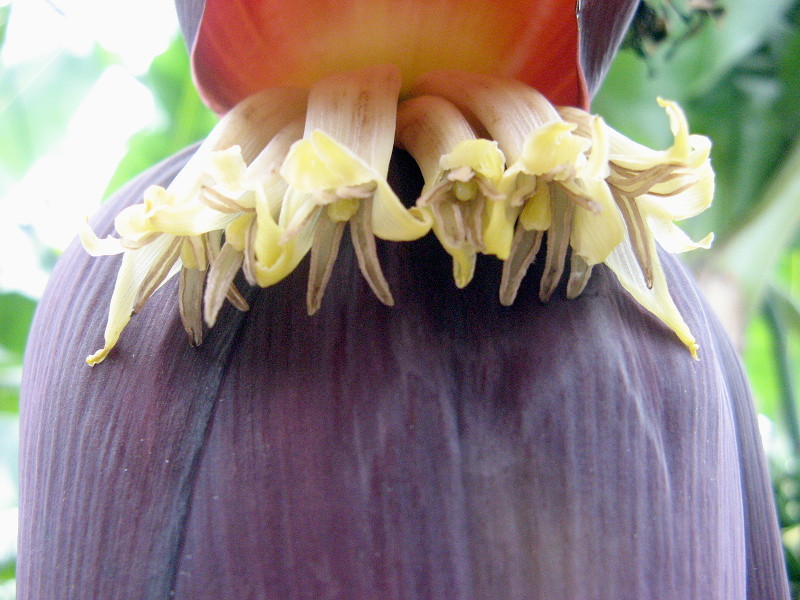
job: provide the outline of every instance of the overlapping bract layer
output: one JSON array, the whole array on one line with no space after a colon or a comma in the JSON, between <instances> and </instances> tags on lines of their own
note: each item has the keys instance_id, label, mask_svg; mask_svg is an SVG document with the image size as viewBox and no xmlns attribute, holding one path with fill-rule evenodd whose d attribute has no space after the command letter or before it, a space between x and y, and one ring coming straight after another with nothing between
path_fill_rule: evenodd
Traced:
<instances>
[{"instance_id":1,"label":"overlapping bract layer","mask_svg":"<svg viewBox=\"0 0 800 600\"><path fill-rule=\"evenodd\" d=\"M706 209L713 195L713 177L708 158L710 144L705 137L689 135L685 119L676 104L664 101L676 140L670 149L654 152L610 129L601 119L574 108L557 110L537 91L518 82L472 73L441 71L423 77L407 99L399 103L401 76L394 66L382 66L326 77L306 92L286 87L250 96L225 117L170 187L148 189L143 203L124 210L115 221L120 238L97 239L87 225L81 235L86 249L96 255L124 252L102 348L86 360L93 365L105 359L130 318L171 274L180 271L179 303L183 322L193 344L202 342L203 320L211 327L225 298L244 311L248 306L232 282L241 268L249 284L265 287L281 281L310 253L307 305L310 315L318 310L347 225L362 273L380 301L392 306L393 297L378 260L375 239L409 242L432 230L452 259L456 286L465 287L473 277L476 253L491 254L504 261L499 301L511 305L521 282L547 234L546 263L539 294L544 302L555 292L571 247L568 297L579 296L595 264L606 263L638 302L670 327L695 356L697 345L669 295L656 250L656 239L667 251L680 252L710 243L710 237L695 244L673 224ZM393 147L405 148L418 163L426 184L413 208L406 208L386 181Z\"/></svg>"}]
</instances>

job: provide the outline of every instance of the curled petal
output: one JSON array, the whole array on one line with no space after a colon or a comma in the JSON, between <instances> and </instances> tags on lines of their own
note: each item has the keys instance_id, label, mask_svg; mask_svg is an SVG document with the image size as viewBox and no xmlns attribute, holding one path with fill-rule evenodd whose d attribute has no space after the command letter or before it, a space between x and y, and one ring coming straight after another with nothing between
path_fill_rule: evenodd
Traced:
<instances>
[{"instance_id":1,"label":"curled petal","mask_svg":"<svg viewBox=\"0 0 800 600\"><path fill-rule=\"evenodd\" d=\"M691 352L693 357L698 358L697 352L699 347L695 338L692 334L670 295L662 266L656 253L655 244L652 238L648 241L651 245L652 267L653 284L649 287L644 279L636 257L630 243L627 239L613 250L605 261L607 266L614 272L622 286L635 298L637 302L656 316L668 327L672 330Z\"/></svg>"},{"instance_id":2,"label":"curled petal","mask_svg":"<svg viewBox=\"0 0 800 600\"><path fill-rule=\"evenodd\" d=\"M681 220L695 216L709 207L713 199L715 188L715 176L709 162L707 161L697 169L679 176L667 182L654 186L650 193L640 196L637 200L645 207L647 212L651 212L663 218L670 218L674 220Z\"/></svg>"},{"instance_id":3,"label":"curled petal","mask_svg":"<svg viewBox=\"0 0 800 600\"><path fill-rule=\"evenodd\" d=\"M371 224L374 235L384 240L399 241L407 241L420 238L430 230L432 223L430 216L417 208L406 209L397 196L385 180L377 181L377 188L372 206Z\"/></svg>"},{"instance_id":4,"label":"curled petal","mask_svg":"<svg viewBox=\"0 0 800 600\"><path fill-rule=\"evenodd\" d=\"M673 253L681 253L696 249L709 249L714 239L714 233L709 233L697 242L693 241L687 234L670 220L661 220L650 217L648 220L649 225L658 243L667 251Z\"/></svg>"},{"instance_id":5,"label":"curled petal","mask_svg":"<svg viewBox=\"0 0 800 600\"><path fill-rule=\"evenodd\" d=\"M174 236L161 235L156 240L140 249L125 252L109 306L109 314L104 334L105 345L86 359L87 364L95 365L103 361L117 342L122 331L128 323L135 310L165 281L177 258L179 250L178 241Z\"/></svg>"},{"instance_id":6,"label":"curled petal","mask_svg":"<svg viewBox=\"0 0 800 600\"><path fill-rule=\"evenodd\" d=\"M225 228L233 217L228 213L222 213L199 201L199 196L188 202L169 191L154 185L146 191L144 203L127 208L118 215L115 222L117 230L126 240L138 240L152 233L160 233L178 236L194 236Z\"/></svg>"},{"instance_id":7,"label":"curled petal","mask_svg":"<svg viewBox=\"0 0 800 600\"><path fill-rule=\"evenodd\" d=\"M295 214L287 222L287 230L294 230L306 220L313 203L333 203L340 197L338 192L345 197L367 184L375 187L369 195L373 196L372 223L374 234L384 239L399 241L417 239L429 231L431 225L430 218L416 209L406 209L386 181L384 177L353 152L323 132L316 129L309 137L293 145L281 170L282 175L293 189L301 194L311 196L307 201L300 200L300 204L286 203L286 214Z\"/></svg>"},{"instance_id":8,"label":"curled petal","mask_svg":"<svg viewBox=\"0 0 800 600\"><path fill-rule=\"evenodd\" d=\"M125 247L121 243L120 239L110 236L100 239L95 233L87 221L80 226L79 235L83 247L91 256L105 256L119 254L125 251Z\"/></svg>"},{"instance_id":9,"label":"curled petal","mask_svg":"<svg viewBox=\"0 0 800 600\"><path fill-rule=\"evenodd\" d=\"M580 192L586 194L601 208L597 212L591 211L582 206L577 206L574 218L571 241L572 248L591 265L604 262L611 251L620 245L625 237L626 231L624 220L605 182L583 182L585 189Z\"/></svg>"},{"instance_id":10,"label":"curled petal","mask_svg":"<svg viewBox=\"0 0 800 600\"><path fill-rule=\"evenodd\" d=\"M519 169L523 169L526 173L538 176L545 175L555 180L570 179L574 178L577 170L586 160L584 153L590 148L590 142L572 133L576 125L560 121L554 121L543 126L534 131L526 137L522 156L518 159ZM510 168L507 176L515 176L514 172Z\"/></svg>"},{"instance_id":11,"label":"curled petal","mask_svg":"<svg viewBox=\"0 0 800 600\"><path fill-rule=\"evenodd\" d=\"M374 169L355 153L323 131L314 130L307 138L297 142L291 148L281 169L281 174L288 183L299 192L314 195L320 203L324 202L324 192L350 187L354 188L381 178Z\"/></svg>"},{"instance_id":12,"label":"curled petal","mask_svg":"<svg viewBox=\"0 0 800 600\"><path fill-rule=\"evenodd\" d=\"M319 211L309 214L302 227L298 227L297 232L287 238L287 230L273 220L268 211L259 211L257 215L257 226L255 234L251 227L246 234L252 236L252 242L249 246L253 253L245 256L245 274L250 273L248 279L262 287L273 285L284 278L295 269L311 248L314 235L314 227L319 216ZM293 190L289 190L286 195L287 200L303 196Z\"/></svg>"}]
</instances>

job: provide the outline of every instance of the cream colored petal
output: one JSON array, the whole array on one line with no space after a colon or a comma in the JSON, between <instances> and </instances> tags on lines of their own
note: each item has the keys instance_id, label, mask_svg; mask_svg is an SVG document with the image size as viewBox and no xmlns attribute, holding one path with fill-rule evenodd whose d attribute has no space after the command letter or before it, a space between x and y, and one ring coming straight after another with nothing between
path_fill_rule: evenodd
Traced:
<instances>
[{"instance_id":1,"label":"cream colored petal","mask_svg":"<svg viewBox=\"0 0 800 600\"><path fill-rule=\"evenodd\" d=\"M265 214L260 213L258 216L256 233L254 237L253 246L254 259L251 266L254 279L259 286L266 287L276 283L284 278L295 269L311 248L316 221L321 213L317 211L297 234L286 241L282 241L285 236L285 230Z\"/></svg>"},{"instance_id":2,"label":"cream colored petal","mask_svg":"<svg viewBox=\"0 0 800 600\"><path fill-rule=\"evenodd\" d=\"M180 236L198 236L212 231L224 229L236 216L229 213L221 213L199 202L195 202L179 207L167 207L154 209L147 220L148 227L150 231Z\"/></svg>"},{"instance_id":3,"label":"cream colored petal","mask_svg":"<svg viewBox=\"0 0 800 600\"><path fill-rule=\"evenodd\" d=\"M122 263L118 274L109 307L109 315L104 335L105 343L102 348L87 358L87 363L93 366L103 361L117 342L121 333L129 321L142 290L154 269L162 269L161 263L166 256L173 253L175 238L171 236L162 235L149 244L138 250L126 251L122 259Z\"/></svg>"},{"instance_id":4,"label":"cream colored petal","mask_svg":"<svg viewBox=\"0 0 800 600\"><path fill-rule=\"evenodd\" d=\"M610 149L611 154L610 158L614 163L627 168L641 171L662 164L688 165L692 158L692 147L688 130L688 124L684 114L677 103L658 98L658 102L667 112L670 122L670 128L674 137L673 143L668 149L661 151L652 150L641 145L633 142L624 136L612 130Z\"/></svg>"},{"instance_id":5,"label":"cream colored petal","mask_svg":"<svg viewBox=\"0 0 800 600\"><path fill-rule=\"evenodd\" d=\"M209 174L209 159L213 152L226 150L236 145L240 149L231 151L229 155L241 154L242 160L246 163L256 157L270 139L285 126L302 115L305 109L306 92L289 88L276 88L256 94L245 100L226 114L166 190L155 185L146 191L143 205L134 206L122 211L116 221L117 230L124 239L135 241L152 232L167 233L173 235L197 235L225 227L230 218L205 205L200 199L203 186L213 183Z\"/></svg>"},{"instance_id":6,"label":"cream colored petal","mask_svg":"<svg viewBox=\"0 0 800 600\"><path fill-rule=\"evenodd\" d=\"M483 253L489 255L494 255L503 260L508 258L511 249L515 225L520 211L519 207L513 207L505 200L486 202L483 219L483 240L484 244Z\"/></svg>"},{"instance_id":7,"label":"cream colored petal","mask_svg":"<svg viewBox=\"0 0 800 600\"><path fill-rule=\"evenodd\" d=\"M147 224L147 209L144 204L138 204L124 208L115 218L115 229L124 240L136 241L152 233Z\"/></svg>"},{"instance_id":8,"label":"cream colored petal","mask_svg":"<svg viewBox=\"0 0 800 600\"><path fill-rule=\"evenodd\" d=\"M589 265L597 264L603 262L611 251L622 242L626 231L623 218L604 182L584 182L585 186L583 193L588 193L591 198L600 205L601 209L598 213L587 210L581 206L576 206L571 237L571 245L574 251L584 258Z\"/></svg>"},{"instance_id":9,"label":"cream colored petal","mask_svg":"<svg viewBox=\"0 0 800 600\"><path fill-rule=\"evenodd\" d=\"M611 127L605 126L609 142L610 160L625 168L640 171L655 167L660 164L671 164L691 166L698 164L707 154L710 143L702 136L689 136L688 125L684 114L677 103L658 99L659 104L666 110L674 138L673 143L668 149L661 151L652 149L631 140ZM571 107L559 108L560 117L579 126L575 132L585 137L591 137L591 124L592 116L584 111Z\"/></svg>"},{"instance_id":10,"label":"cream colored petal","mask_svg":"<svg viewBox=\"0 0 800 600\"><path fill-rule=\"evenodd\" d=\"M226 149L212 152L208 160L208 173L210 177L220 189L220 192L224 194L229 191L235 192L249 188L249 183L246 176L247 166L241 153L241 147L236 145Z\"/></svg>"},{"instance_id":11,"label":"cream colored petal","mask_svg":"<svg viewBox=\"0 0 800 600\"><path fill-rule=\"evenodd\" d=\"M413 95L429 94L444 97L455 105L465 114L475 120L471 124L476 131L484 126L492 139L496 140L509 163L514 163L521 157L526 139L531 132L548 122L560 120L558 113L542 94L530 87L517 81L477 73L453 71L432 71L421 78L412 91Z\"/></svg>"},{"instance_id":12,"label":"cream colored petal","mask_svg":"<svg viewBox=\"0 0 800 600\"><path fill-rule=\"evenodd\" d=\"M203 270L207 270L207 253L205 241L202 236L182 237L181 239L180 257L182 266L185 268Z\"/></svg>"},{"instance_id":13,"label":"cream colored petal","mask_svg":"<svg viewBox=\"0 0 800 600\"><path fill-rule=\"evenodd\" d=\"M498 188L501 194L505 196L510 204L512 206L521 208L536 191L538 184L538 180L536 176L526 173L523 167L518 161L507 168L502 177Z\"/></svg>"},{"instance_id":14,"label":"cream colored petal","mask_svg":"<svg viewBox=\"0 0 800 600\"><path fill-rule=\"evenodd\" d=\"M633 297L639 304L652 313L671 329L691 352L693 357L697 358L698 345L670 296L665 276L654 247L652 253L654 257L653 266L653 285L651 289L647 287L635 256L629 243L626 239L625 242L613 250L605 262L607 266L614 272L621 284Z\"/></svg>"},{"instance_id":15,"label":"cream colored petal","mask_svg":"<svg viewBox=\"0 0 800 600\"><path fill-rule=\"evenodd\" d=\"M280 173L290 186L300 192L314 195L344 187L358 186L375 180L381 177L372 167L352 151L321 130L314 130L304 139L293 144L281 168Z\"/></svg>"},{"instance_id":16,"label":"cream colored petal","mask_svg":"<svg viewBox=\"0 0 800 600\"><path fill-rule=\"evenodd\" d=\"M579 171L578 176L583 179L604 179L609 177L610 173L609 159L610 145L610 141L608 135L608 128L603 119L599 117L592 117L590 124L591 142L591 148L587 162L584 168Z\"/></svg>"},{"instance_id":17,"label":"cream colored petal","mask_svg":"<svg viewBox=\"0 0 800 600\"><path fill-rule=\"evenodd\" d=\"M468 167L475 173L492 185L497 187L503 175L505 167L505 157L496 142L484 139L465 139L457 144L450 152L441 156L440 167L443 171L455 171L462 167Z\"/></svg>"},{"instance_id":18,"label":"cream colored petal","mask_svg":"<svg viewBox=\"0 0 800 600\"><path fill-rule=\"evenodd\" d=\"M386 176L394 145L397 109L401 80L399 70L394 65L380 65L360 70L338 73L320 80L310 89L305 126L305 137L317 130L322 131L360 158L382 177Z\"/></svg>"},{"instance_id":19,"label":"cream colored petal","mask_svg":"<svg viewBox=\"0 0 800 600\"><path fill-rule=\"evenodd\" d=\"M245 247L247 233L254 219L258 219L258 216L248 213L238 217L229 224L225 231L226 240L226 244L238 251L243 251Z\"/></svg>"},{"instance_id":20,"label":"cream colored petal","mask_svg":"<svg viewBox=\"0 0 800 600\"><path fill-rule=\"evenodd\" d=\"M122 238L135 241L151 233L161 233L180 236L193 236L224 228L233 218L230 213L223 213L213 209L201 201L198 196L191 200L185 200L158 186L152 186L145 191L143 203L126 208L118 214L115 220L115 226Z\"/></svg>"},{"instance_id":21,"label":"cream colored petal","mask_svg":"<svg viewBox=\"0 0 800 600\"><path fill-rule=\"evenodd\" d=\"M452 103L438 96L419 96L402 102L399 106L397 116L396 142L399 147L408 151L415 160L421 171L425 184L423 195L428 194L441 178L444 171L462 166L463 162L452 166L443 165L444 156L453 151L461 143L466 140L474 140L476 136L466 119Z\"/></svg>"},{"instance_id":22,"label":"cream colored petal","mask_svg":"<svg viewBox=\"0 0 800 600\"><path fill-rule=\"evenodd\" d=\"M377 183L371 211L371 222L374 235L382 239L394 241L408 241L418 239L425 235L430 229L432 225L431 215L416 208L407 209L385 181L381 180Z\"/></svg>"},{"instance_id":23,"label":"cream colored petal","mask_svg":"<svg viewBox=\"0 0 800 600\"><path fill-rule=\"evenodd\" d=\"M680 253L700 248L705 249L710 248L714 238L714 234L710 233L700 240L696 242L691 239L687 234L670 220L665 220L650 218L648 224L659 244L667 251L671 253Z\"/></svg>"},{"instance_id":24,"label":"cream colored petal","mask_svg":"<svg viewBox=\"0 0 800 600\"><path fill-rule=\"evenodd\" d=\"M705 162L701 167L694 171L677 177L666 183L657 185L652 188L651 193L641 196L637 200L642 206L643 212L655 213L664 218L668 216L673 220L681 220L695 216L708 208L712 204L715 188L715 175L709 163Z\"/></svg>"},{"instance_id":25,"label":"cream colored petal","mask_svg":"<svg viewBox=\"0 0 800 600\"><path fill-rule=\"evenodd\" d=\"M238 145L225 150L213 152L209 158L208 172L210 181L204 188L200 197L207 206L221 212L237 212L254 209L255 200L254 191L258 186L254 177L249 173ZM215 204L214 200L223 205L224 209Z\"/></svg>"},{"instance_id":26,"label":"cream colored petal","mask_svg":"<svg viewBox=\"0 0 800 600\"><path fill-rule=\"evenodd\" d=\"M98 238L89 224L87 219L81 226L79 230L79 238L86 252L95 257L119 254L125 251L125 247L121 243L120 239L109 236L102 239Z\"/></svg>"},{"instance_id":27,"label":"cream colored petal","mask_svg":"<svg viewBox=\"0 0 800 600\"><path fill-rule=\"evenodd\" d=\"M258 182L266 200L272 216L277 220L288 184L278 171L285 160L292 144L301 139L304 127L304 119L296 119L283 128L268 144L265 148L247 168L247 176ZM267 206L259 202L259 198L254 198L256 205L256 210L262 210Z\"/></svg>"},{"instance_id":28,"label":"cream colored petal","mask_svg":"<svg viewBox=\"0 0 800 600\"><path fill-rule=\"evenodd\" d=\"M535 193L525 204L519 216L519 223L528 230L533 230L546 231L550 226L552 221L552 217L550 193L550 188L548 183L544 181L538 181Z\"/></svg>"},{"instance_id":29,"label":"cream colored petal","mask_svg":"<svg viewBox=\"0 0 800 600\"><path fill-rule=\"evenodd\" d=\"M293 145L280 171L295 193L286 195L280 223L286 230L284 239L296 233L312 213L314 204L334 202L340 198L349 198L354 193L361 194L368 184L376 185L373 194L372 223L374 234L384 239L399 241L418 239L429 231L431 223L429 218L416 209L406 209L386 181L384 177L353 152L322 131L315 130L305 139Z\"/></svg>"},{"instance_id":30,"label":"cream colored petal","mask_svg":"<svg viewBox=\"0 0 800 600\"><path fill-rule=\"evenodd\" d=\"M504 158L496 143L485 139L477 139L466 119L453 104L441 98L432 96L420 96L402 103L398 115L398 143L410 153L420 167L425 184L416 206L432 208L411 214L423 224L433 222L436 235L450 253L462 251L474 254L476 247L466 248L464 219L480 224L491 209L481 209L487 202L496 203L503 200L497 189L504 167ZM473 276L459 266L459 282L468 281ZM377 224L376 217L380 218L381 207L376 203L373 212L373 223ZM472 238L483 238L482 224ZM388 208L400 215L393 200ZM470 260L474 263L474 256L459 263L466 267ZM453 226L463 234L450 235ZM491 229L489 235L497 235Z\"/></svg>"},{"instance_id":31,"label":"cream colored petal","mask_svg":"<svg viewBox=\"0 0 800 600\"><path fill-rule=\"evenodd\" d=\"M521 169L528 174L539 176L546 175L551 179L558 180L565 180L574 178L578 170L586 164L587 160L584 154L590 148L590 142L584 138L574 134L575 125L560 120L545 124L532 132L526 137L522 154L518 160Z\"/></svg>"},{"instance_id":32,"label":"cream colored petal","mask_svg":"<svg viewBox=\"0 0 800 600\"><path fill-rule=\"evenodd\" d=\"M262 202L257 210L269 210L274 217L278 216L287 184L278 172L287 155L292 144L298 141L302 136L304 124L303 119L295 119L278 132L250 164L246 165L237 147L212 153L209 162L209 174L212 181L205 189L203 200L213 208L221 210L218 205L221 201L228 213L257 209L256 190L263 194L263 198L269 201L268 206Z\"/></svg>"},{"instance_id":33,"label":"cream colored petal","mask_svg":"<svg viewBox=\"0 0 800 600\"><path fill-rule=\"evenodd\" d=\"M233 146L239 146L243 160L247 163L251 162L275 135L289 123L304 115L306 108L307 91L293 88L271 88L250 96L228 112L215 127L192 158L169 186L170 192L183 199L190 199L197 196L202 185L207 183L208 156L215 151L224 150Z\"/></svg>"},{"instance_id":34,"label":"cream colored petal","mask_svg":"<svg viewBox=\"0 0 800 600\"><path fill-rule=\"evenodd\" d=\"M283 204L279 218L278 225L281 229L281 243L286 242L300 234L303 230L309 226L309 222L317 217L321 211L321 207L315 202L310 194L301 193L290 187L287 191L285 195Z\"/></svg>"}]
</instances>

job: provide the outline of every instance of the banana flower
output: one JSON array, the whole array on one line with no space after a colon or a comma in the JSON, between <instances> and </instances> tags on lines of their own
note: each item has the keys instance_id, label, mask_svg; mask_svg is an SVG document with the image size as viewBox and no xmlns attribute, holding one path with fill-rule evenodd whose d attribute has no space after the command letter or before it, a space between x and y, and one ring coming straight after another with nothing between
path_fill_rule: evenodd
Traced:
<instances>
[{"instance_id":1,"label":"banana flower","mask_svg":"<svg viewBox=\"0 0 800 600\"><path fill-rule=\"evenodd\" d=\"M151 169L116 194L61 259L37 312L27 351L21 410L21 521L18 568L19 598L403 599L548 600L572 599L747 600L788 598L775 512L747 382L730 344L673 253L709 245L710 236L694 243L674 223L706 209L714 191L708 139L691 134L679 106L663 100L675 139L665 151L643 148L586 111L638 3L630 0L399 0L343 1L177 0L200 95L222 118L207 140Z\"/></svg>"}]
</instances>

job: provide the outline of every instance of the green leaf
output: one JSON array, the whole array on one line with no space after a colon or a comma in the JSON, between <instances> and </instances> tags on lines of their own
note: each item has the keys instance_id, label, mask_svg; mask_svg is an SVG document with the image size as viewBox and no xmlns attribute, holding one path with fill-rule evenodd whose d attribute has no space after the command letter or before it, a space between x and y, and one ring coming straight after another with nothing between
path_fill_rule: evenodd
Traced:
<instances>
[{"instance_id":1,"label":"green leaf","mask_svg":"<svg viewBox=\"0 0 800 600\"><path fill-rule=\"evenodd\" d=\"M6 582L15 579L15 574L16 562L13 560L5 563L0 564L0 583Z\"/></svg>"},{"instance_id":2,"label":"green leaf","mask_svg":"<svg viewBox=\"0 0 800 600\"><path fill-rule=\"evenodd\" d=\"M780 421L780 392L776 367L772 351L772 338L764 317L759 315L751 320L746 332L746 338L747 342L742 357L750 380L758 411L775 422Z\"/></svg>"},{"instance_id":3,"label":"green leaf","mask_svg":"<svg viewBox=\"0 0 800 600\"><path fill-rule=\"evenodd\" d=\"M24 352L27 335L36 305L36 301L17 293L1 293L0 298L0 346L8 352L21 358Z\"/></svg>"},{"instance_id":4,"label":"green leaf","mask_svg":"<svg viewBox=\"0 0 800 600\"><path fill-rule=\"evenodd\" d=\"M796 208L800 197L800 141L784 161L777 176L771 182L764 196L759 212L733 237L713 251L713 256L709 262L712 269L733 277L744 290L747 310L752 311L759 305L782 256L787 252L800 228L800 211Z\"/></svg>"},{"instance_id":5,"label":"green leaf","mask_svg":"<svg viewBox=\"0 0 800 600\"><path fill-rule=\"evenodd\" d=\"M4 5L0 5L0 47L1 49L5 41L11 9L11 5L10 2Z\"/></svg>"},{"instance_id":6,"label":"green leaf","mask_svg":"<svg viewBox=\"0 0 800 600\"><path fill-rule=\"evenodd\" d=\"M29 61L3 70L3 84L0 88L0 192L22 176L38 158L44 154L63 136L71 116L92 85L99 77L107 65L107 60L101 51L97 50L88 58L80 58L61 53Z\"/></svg>"},{"instance_id":7,"label":"green leaf","mask_svg":"<svg viewBox=\"0 0 800 600\"><path fill-rule=\"evenodd\" d=\"M15 387L0 385L0 414L4 413L17 414L19 411L19 388Z\"/></svg>"},{"instance_id":8,"label":"green leaf","mask_svg":"<svg viewBox=\"0 0 800 600\"><path fill-rule=\"evenodd\" d=\"M791 292L776 285L771 285L769 292L770 300L781 322L787 329L787 333L800 337L800 302L791 296Z\"/></svg>"}]
</instances>

